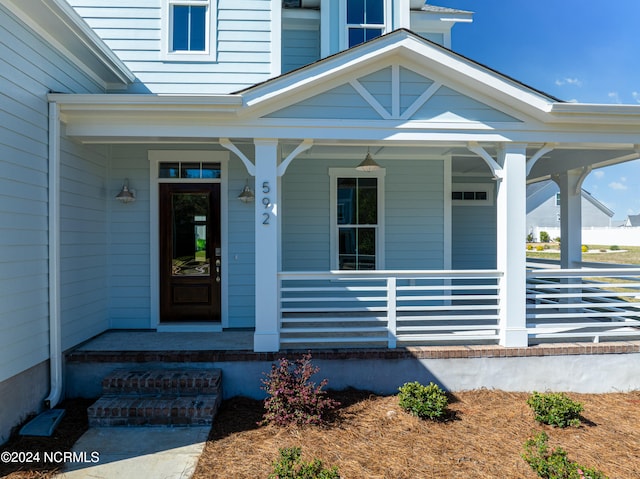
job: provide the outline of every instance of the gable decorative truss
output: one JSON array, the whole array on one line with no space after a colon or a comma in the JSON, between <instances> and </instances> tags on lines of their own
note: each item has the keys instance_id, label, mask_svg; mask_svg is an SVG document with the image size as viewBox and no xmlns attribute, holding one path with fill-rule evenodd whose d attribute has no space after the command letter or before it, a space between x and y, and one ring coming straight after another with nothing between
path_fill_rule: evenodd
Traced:
<instances>
[{"instance_id":1,"label":"gable decorative truss","mask_svg":"<svg viewBox=\"0 0 640 479\"><path fill-rule=\"evenodd\" d=\"M361 95L363 99L373 107L380 115L384 119L408 119L422 106L442 87L442 83L431 81L430 79L424 78L426 89L411 103L412 104L401 113L401 68L399 64L395 64L390 67L391 71L390 87L391 99L391 108L383 106L366 86L366 78L362 79L354 79L349 82L354 89ZM428 85L429 81L432 84Z\"/></svg>"},{"instance_id":2,"label":"gable decorative truss","mask_svg":"<svg viewBox=\"0 0 640 479\"><path fill-rule=\"evenodd\" d=\"M399 63L394 63L375 71L348 79L339 85L280 109L266 114L264 118L306 118L310 117L328 119L332 118L349 119L412 121L480 122L486 123L501 122L521 122L518 119L500 110L468 96L446 85L442 82L425 76Z\"/></svg>"}]
</instances>

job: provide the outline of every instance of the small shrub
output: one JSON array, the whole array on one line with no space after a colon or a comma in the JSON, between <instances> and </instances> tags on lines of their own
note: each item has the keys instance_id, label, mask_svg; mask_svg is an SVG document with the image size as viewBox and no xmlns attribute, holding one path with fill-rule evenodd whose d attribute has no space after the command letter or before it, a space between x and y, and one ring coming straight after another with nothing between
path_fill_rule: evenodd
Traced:
<instances>
[{"instance_id":1,"label":"small shrub","mask_svg":"<svg viewBox=\"0 0 640 479\"><path fill-rule=\"evenodd\" d=\"M534 240L534 238L533 233L529 233L526 238L526 241L529 242L533 242Z\"/></svg>"},{"instance_id":2,"label":"small shrub","mask_svg":"<svg viewBox=\"0 0 640 479\"><path fill-rule=\"evenodd\" d=\"M301 460L301 448L297 447L279 449L280 458L272 463L273 467L273 471L268 477L268 479L341 479L336 466L326 470L319 459L314 459L313 461L306 463Z\"/></svg>"},{"instance_id":3,"label":"small shrub","mask_svg":"<svg viewBox=\"0 0 640 479\"><path fill-rule=\"evenodd\" d=\"M533 245L531 244L527 244L526 247L527 250L529 251L533 250Z\"/></svg>"},{"instance_id":4,"label":"small shrub","mask_svg":"<svg viewBox=\"0 0 640 479\"><path fill-rule=\"evenodd\" d=\"M546 250L550 249L550 246L546 244L543 246L544 250Z\"/></svg>"},{"instance_id":5,"label":"small shrub","mask_svg":"<svg viewBox=\"0 0 640 479\"><path fill-rule=\"evenodd\" d=\"M543 251L544 249L543 245L537 245L536 247L536 251Z\"/></svg>"},{"instance_id":6,"label":"small shrub","mask_svg":"<svg viewBox=\"0 0 640 479\"><path fill-rule=\"evenodd\" d=\"M556 237L555 239L554 237L554 242L558 243L559 245L561 242L561 237Z\"/></svg>"},{"instance_id":7,"label":"small shrub","mask_svg":"<svg viewBox=\"0 0 640 479\"><path fill-rule=\"evenodd\" d=\"M586 245L582 245L581 247L581 251L584 253L588 252L589 251L589 247Z\"/></svg>"},{"instance_id":8,"label":"small shrub","mask_svg":"<svg viewBox=\"0 0 640 479\"><path fill-rule=\"evenodd\" d=\"M583 410L582 404L572 400L563 393L539 393L534 391L532 395L528 398L527 403L533 410L535 414L535 420L539 422L553 426L563 427L580 425L580 414Z\"/></svg>"},{"instance_id":9,"label":"small shrub","mask_svg":"<svg viewBox=\"0 0 640 479\"><path fill-rule=\"evenodd\" d=\"M550 451L547 444L548 438L546 432L541 432L524 444L525 451L522 455L522 457L538 475L538 477L545 479L608 479L603 473L595 469L586 468L568 459L567 454L563 449L559 448Z\"/></svg>"},{"instance_id":10,"label":"small shrub","mask_svg":"<svg viewBox=\"0 0 640 479\"><path fill-rule=\"evenodd\" d=\"M547 231L540 231L540 241L546 243L550 241L550 237Z\"/></svg>"},{"instance_id":11,"label":"small shrub","mask_svg":"<svg viewBox=\"0 0 640 479\"><path fill-rule=\"evenodd\" d=\"M613 245L608 248L612 251L619 251L620 249L621 248L617 245Z\"/></svg>"},{"instance_id":12,"label":"small shrub","mask_svg":"<svg viewBox=\"0 0 640 479\"><path fill-rule=\"evenodd\" d=\"M417 382L406 383L399 388L399 404L402 409L409 413L422 419L427 418L433 420L437 420L443 418L447 412L448 400L445 392L437 385L432 382L425 386Z\"/></svg>"},{"instance_id":13,"label":"small shrub","mask_svg":"<svg viewBox=\"0 0 640 479\"><path fill-rule=\"evenodd\" d=\"M325 413L340 405L337 401L327 397L323 389L327 383L327 379L323 379L319 385L311 381L311 377L318 372L319 368L312 365L311 360L312 355L308 354L292 362L285 358L281 358L278 365L273 364L271 370L262 381L262 388L268 395L264 402L265 411L262 424L270 423L282 426L293 424L299 425L322 424L325 419Z\"/></svg>"}]
</instances>

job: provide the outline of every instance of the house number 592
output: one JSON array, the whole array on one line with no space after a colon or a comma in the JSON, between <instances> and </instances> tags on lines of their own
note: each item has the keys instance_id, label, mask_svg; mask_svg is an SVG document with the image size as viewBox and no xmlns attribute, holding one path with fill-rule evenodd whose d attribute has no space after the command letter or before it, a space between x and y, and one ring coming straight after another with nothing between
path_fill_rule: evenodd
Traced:
<instances>
[{"instance_id":1,"label":"house number 592","mask_svg":"<svg viewBox=\"0 0 640 479\"><path fill-rule=\"evenodd\" d=\"M271 204L270 198L264 195L262 199L262 203L267 211L270 208ZM264 181L262 185L262 194L267 195L270 191L270 187L268 181ZM265 225L270 225L270 212L265 212L261 215L263 215L263 219L262 224Z\"/></svg>"}]
</instances>

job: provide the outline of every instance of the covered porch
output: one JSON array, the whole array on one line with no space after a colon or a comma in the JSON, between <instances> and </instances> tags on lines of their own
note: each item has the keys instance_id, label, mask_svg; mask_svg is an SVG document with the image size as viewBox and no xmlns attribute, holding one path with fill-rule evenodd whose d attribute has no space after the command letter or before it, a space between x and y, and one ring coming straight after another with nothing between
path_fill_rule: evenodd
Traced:
<instances>
[{"instance_id":1,"label":"covered porch","mask_svg":"<svg viewBox=\"0 0 640 479\"><path fill-rule=\"evenodd\" d=\"M380 271L354 274L350 272L295 272L279 274L280 298L279 336L281 349L293 348L375 346L393 348L424 345L444 345L505 344L500 340L506 336L508 320L501 322L500 291L504 284L504 275L498 270L452 270L448 271ZM526 346L546 343L593 342L638 339L640 335L640 268L601 264L577 269L547 269L529 268L526 273L525 314Z\"/></svg>"},{"instance_id":2,"label":"covered porch","mask_svg":"<svg viewBox=\"0 0 640 479\"><path fill-rule=\"evenodd\" d=\"M220 329L252 328L254 352L272 353L289 349L379 348L390 349L427 345L472 345L523 348L549 341L603 341L634 338L637 333L639 269L633 267L597 269L580 262L580 185L593 169L638 158L639 107L566 104L408 32L398 31L230 96L186 97L135 95L50 95L51 108L64 127L60 136L89 149L98 148L110 185L114 174L131 179L138 188L138 200L130 209L105 208L105 227L112 236L103 260L112 278L104 290L107 317L100 320L113 328L188 329L190 324L163 325L157 314L160 297L158 263L158 187L163 182L214 182L220 185L220 249L215 253L220 293ZM560 185L562 256L558 269L540 269L526 264L526 183L551 178ZM160 174L163 160L179 166L194 156L215 163L216 178L178 176L164 179ZM125 259L133 259L138 282L108 266L125 264ZM77 160L58 148L51 160L68 165ZM252 202L236 200L246 184L253 192ZM117 234L132 225L140 228L131 237ZM378 166L361 168L361 162L370 155ZM64 262L53 260L52 276ZM59 204L54 182L52 202Z\"/></svg>"}]
</instances>

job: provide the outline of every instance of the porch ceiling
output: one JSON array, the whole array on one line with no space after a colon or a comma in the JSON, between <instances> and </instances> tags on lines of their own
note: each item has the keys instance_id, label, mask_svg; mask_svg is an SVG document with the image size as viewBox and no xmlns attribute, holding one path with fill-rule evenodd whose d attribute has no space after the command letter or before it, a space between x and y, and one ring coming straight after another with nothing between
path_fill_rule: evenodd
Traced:
<instances>
[{"instance_id":1,"label":"porch ceiling","mask_svg":"<svg viewBox=\"0 0 640 479\"><path fill-rule=\"evenodd\" d=\"M615 148L598 145L560 145L554 145L554 149L542 155L531 169L528 179L530 183L548 179L553 175L574 169L585 168L596 169L640 158L640 153L637 148L632 145L620 145ZM464 148L452 148L450 152L452 156L452 174L467 175L476 175L488 172L486 165L482 162L478 162L478 156ZM527 150L527 158L531 159L544 145L531 145ZM497 148L488 145L485 149L493 158L497 157Z\"/></svg>"}]
</instances>

